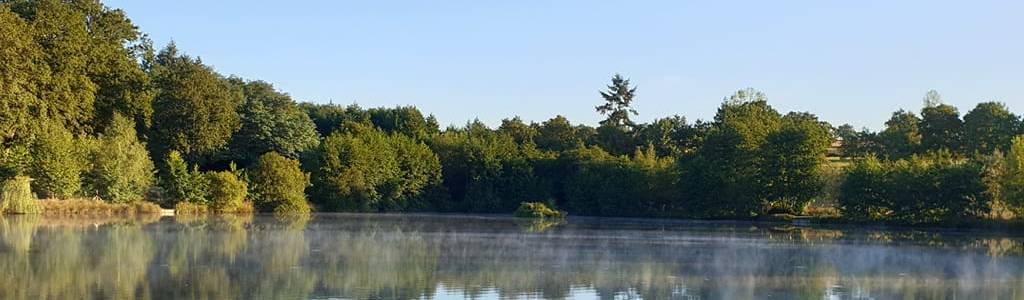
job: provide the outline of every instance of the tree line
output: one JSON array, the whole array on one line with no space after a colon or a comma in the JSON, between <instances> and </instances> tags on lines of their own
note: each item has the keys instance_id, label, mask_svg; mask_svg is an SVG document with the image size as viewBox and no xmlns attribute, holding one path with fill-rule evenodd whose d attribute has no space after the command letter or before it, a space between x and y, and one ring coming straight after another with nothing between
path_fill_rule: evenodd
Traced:
<instances>
[{"instance_id":1,"label":"tree line","mask_svg":"<svg viewBox=\"0 0 1024 300\"><path fill-rule=\"evenodd\" d=\"M182 205L220 212L283 212L334 211L373 212L437 211L510 214L521 202L543 202L576 215L651 217L748 218L778 213L807 214L825 207L851 219L909 222L942 222L995 217L1012 218L1024 209L1024 130L1021 119L1000 102L982 102L961 117L957 108L943 103L937 91L927 93L920 113L897 110L881 131L859 130L850 125L834 126L807 112L780 112L771 107L764 92L745 88L724 99L713 120L693 122L677 115L642 123L634 122L637 89L625 76L614 75L594 111L606 117L596 127L575 123L559 115L542 122L526 122L517 117L502 120L496 129L477 121L442 128L436 119L410 106L378 108L297 102L267 82L222 75L198 58L182 53L172 42L158 51L121 10L112 9L95 0L4 0L0 2L0 178L31 178L32 190L41 198L98 197L111 202L153 201L169 207Z\"/></svg>"}]
</instances>

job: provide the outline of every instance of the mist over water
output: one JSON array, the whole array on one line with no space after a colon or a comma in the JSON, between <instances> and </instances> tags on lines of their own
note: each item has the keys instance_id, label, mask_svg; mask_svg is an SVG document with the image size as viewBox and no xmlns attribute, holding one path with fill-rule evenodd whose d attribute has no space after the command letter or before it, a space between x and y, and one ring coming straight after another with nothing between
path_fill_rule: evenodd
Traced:
<instances>
[{"instance_id":1,"label":"mist over water","mask_svg":"<svg viewBox=\"0 0 1024 300\"><path fill-rule=\"evenodd\" d=\"M550 222L486 216L321 214L300 218L277 218L270 216L244 216L69 220L27 216L0 216L0 299L150 298L155 299L295 299L318 298L367 299L895 299L1024 299L1024 248L1021 236L965 231L901 230L796 227L785 224L733 222L701 222L587 218Z\"/></svg>"}]
</instances>

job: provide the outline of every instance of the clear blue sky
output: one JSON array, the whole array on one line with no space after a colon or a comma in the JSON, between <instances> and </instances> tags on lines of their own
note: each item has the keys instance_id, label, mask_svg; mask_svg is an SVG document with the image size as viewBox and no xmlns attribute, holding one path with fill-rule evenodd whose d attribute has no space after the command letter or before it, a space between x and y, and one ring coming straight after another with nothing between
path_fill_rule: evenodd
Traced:
<instances>
[{"instance_id":1,"label":"clear blue sky","mask_svg":"<svg viewBox=\"0 0 1024 300\"><path fill-rule=\"evenodd\" d=\"M574 122L595 124L601 117L592 110L601 101L598 94L613 73L621 72L639 86L636 104L641 122L678 113L691 119L711 119L722 98L743 87L765 90L773 106L782 111L810 111L833 123L878 128L896 108L919 110L924 92L934 88L964 113L980 101L1001 100L1017 113L1024 113L1024 1L531 1L153 1L121 0L105 2L112 7L121 8L161 47L172 38L183 51L199 57L222 73L269 81L299 101L357 103L365 107L411 105L436 115L443 124L461 124L476 117L491 125L514 115L539 122L560 113Z\"/></svg>"}]
</instances>

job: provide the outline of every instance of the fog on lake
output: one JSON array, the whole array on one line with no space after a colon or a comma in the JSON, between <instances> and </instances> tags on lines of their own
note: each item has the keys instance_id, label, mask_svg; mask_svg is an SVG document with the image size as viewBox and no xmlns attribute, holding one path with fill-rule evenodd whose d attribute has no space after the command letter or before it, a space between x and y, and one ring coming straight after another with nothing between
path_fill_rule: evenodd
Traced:
<instances>
[{"instance_id":1,"label":"fog on lake","mask_svg":"<svg viewBox=\"0 0 1024 300\"><path fill-rule=\"evenodd\" d=\"M317 214L310 217L279 218L274 216L148 217L125 219L59 219L36 216L5 216L0 218L0 299L140 298L145 299L296 299L319 298L364 299L920 299L1024 299L1024 253L1020 236L966 231L897 229L809 228L780 223L712 222L585 218L571 218L566 221L535 221L493 216Z\"/></svg>"}]
</instances>

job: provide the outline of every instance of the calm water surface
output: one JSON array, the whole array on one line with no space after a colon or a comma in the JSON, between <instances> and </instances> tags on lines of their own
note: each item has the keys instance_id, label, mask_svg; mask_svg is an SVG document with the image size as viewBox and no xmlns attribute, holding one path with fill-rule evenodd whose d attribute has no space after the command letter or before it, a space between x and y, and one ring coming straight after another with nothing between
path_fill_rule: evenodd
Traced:
<instances>
[{"instance_id":1,"label":"calm water surface","mask_svg":"<svg viewBox=\"0 0 1024 300\"><path fill-rule=\"evenodd\" d=\"M720 222L645 221L621 219L575 218L565 222L535 222L484 216L321 214L305 218L248 217L111 219L75 220L19 216L0 217L0 299L142 298L147 299L537 299L1024 299L1024 249L1020 235L956 231L802 228L783 224Z\"/></svg>"}]
</instances>

